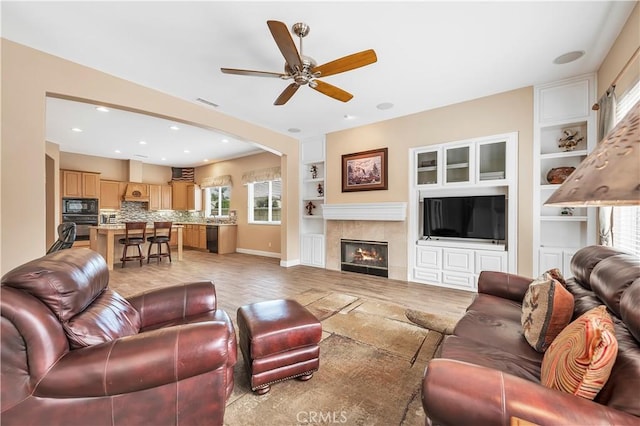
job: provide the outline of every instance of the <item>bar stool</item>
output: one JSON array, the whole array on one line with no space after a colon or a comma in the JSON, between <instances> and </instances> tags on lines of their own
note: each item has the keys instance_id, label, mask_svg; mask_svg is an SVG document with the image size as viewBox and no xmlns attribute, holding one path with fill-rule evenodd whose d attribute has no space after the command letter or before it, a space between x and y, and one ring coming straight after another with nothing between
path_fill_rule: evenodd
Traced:
<instances>
[{"instance_id":1,"label":"bar stool","mask_svg":"<svg viewBox=\"0 0 640 426\"><path fill-rule=\"evenodd\" d=\"M149 263L151 258L156 258L159 264L162 257L168 257L171 263L171 251L170 246L171 236L172 222L154 222L154 227L153 236L147 238L149 245L147 259L147 263ZM156 245L156 254L151 254L151 249L154 244ZM167 252L162 252L162 244L166 244Z\"/></svg>"},{"instance_id":2,"label":"bar stool","mask_svg":"<svg viewBox=\"0 0 640 426\"><path fill-rule=\"evenodd\" d=\"M139 260L142 267L144 257L140 245L145 243L147 222L125 222L125 237L119 239L120 244L124 245L122 258L120 259L122 263L122 268L125 268L125 261ZM131 256L127 256L127 251L130 246L134 246L137 247L138 255Z\"/></svg>"}]
</instances>

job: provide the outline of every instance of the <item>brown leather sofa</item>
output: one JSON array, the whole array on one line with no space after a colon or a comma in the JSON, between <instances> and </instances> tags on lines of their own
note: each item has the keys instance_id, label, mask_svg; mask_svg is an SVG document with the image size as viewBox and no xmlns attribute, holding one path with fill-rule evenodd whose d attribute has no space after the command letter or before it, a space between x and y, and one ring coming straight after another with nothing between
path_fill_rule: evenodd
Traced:
<instances>
[{"instance_id":1,"label":"brown leather sofa","mask_svg":"<svg viewBox=\"0 0 640 426\"><path fill-rule=\"evenodd\" d=\"M593 401L547 388L540 384L540 377L543 354L535 351L523 337L521 324L522 300L532 279L498 272L483 272L479 278L478 294L450 336L444 340L438 357L428 364L423 380L422 401L427 417L426 424L457 425L508 425L512 419L521 419L541 425L640 425L640 259L603 246L591 246L579 250L572 259L571 267L574 277L567 280L567 288L574 296L574 319L594 307L605 304L614 321L615 332L618 343L618 354L609 379Z\"/></svg>"},{"instance_id":2,"label":"brown leather sofa","mask_svg":"<svg viewBox=\"0 0 640 426\"><path fill-rule=\"evenodd\" d=\"M3 276L0 288L1 330L1 425L169 425L222 424L226 401L233 389L233 371L237 348L234 327L227 314L216 308L215 286L210 282L198 282L153 290L125 299L107 287L109 275L105 261L99 254L88 249L71 249L50 254L18 267Z\"/></svg>"}]
</instances>

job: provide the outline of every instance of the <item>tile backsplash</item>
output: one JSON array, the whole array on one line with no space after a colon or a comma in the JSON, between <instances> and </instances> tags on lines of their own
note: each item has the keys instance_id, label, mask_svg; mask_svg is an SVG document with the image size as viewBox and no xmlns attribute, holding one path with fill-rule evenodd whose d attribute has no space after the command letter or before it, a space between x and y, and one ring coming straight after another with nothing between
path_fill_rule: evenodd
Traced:
<instances>
[{"instance_id":1,"label":"tile backsplash","mask_svg":"<svg viewBox=\"0 0 640 426\"><path fill-rule=\"evenodd\" d=\"M182 223L195 222L201 222L205 219L203 212L181 211L151 211L147 210L147 203L143 202L132 202L122 201L120 210L112 211L101 211L101 214L116 214L116 223L122 223L130 221L144 221L148 222L161 221L169 221Z\"/></svg>"}]
</instances>

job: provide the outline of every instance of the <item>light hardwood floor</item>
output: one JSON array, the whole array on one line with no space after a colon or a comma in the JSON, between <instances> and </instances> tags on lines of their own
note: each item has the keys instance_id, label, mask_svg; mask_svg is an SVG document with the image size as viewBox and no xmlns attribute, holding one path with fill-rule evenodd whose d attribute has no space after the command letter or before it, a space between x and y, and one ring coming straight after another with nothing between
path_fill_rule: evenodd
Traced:
<instances>
[{"instance_id":1,"label":"light hardwood floor","mask_svg":"<svg viewBox=\"0 0 640 426\"><path fill-rule=\"evenodd\" d=\"M128 262L123 270L118 262L110 275L110 287L126 297L148 289L193 281L212 280L215 284L219 308L224 309L233 318L238 307L250 303L273 299L290 297L310 289L331 291L350 294L356 296L391 302L413 309L457 318L462 315L474 296L471 292L450 289L348 272L341 272L305 266L297 266L286 268L279 266L279 259L235 253L222 255L192 250L184 250L184 260L171 263L164 259L159 265L153 260L140 267L138 262Z\"/></svg>"}]
</instances>

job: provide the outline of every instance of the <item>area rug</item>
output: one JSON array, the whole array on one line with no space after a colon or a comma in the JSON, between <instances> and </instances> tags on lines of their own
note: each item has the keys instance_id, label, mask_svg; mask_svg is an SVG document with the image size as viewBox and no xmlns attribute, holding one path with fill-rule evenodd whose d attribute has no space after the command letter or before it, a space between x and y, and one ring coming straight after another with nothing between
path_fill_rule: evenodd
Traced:
<instances>
[{"instance_id":1,"label":"area rug","mask_svg":"<svg viewBox=\"0 0 640 426\"><path fill-rule=\"evenodd\" d=\"M269 393L259 396L251 392L243 360L239 359L234 371L235 383L234 391L227 404L224 421L226 425L286 425L309 424L380 425L424 425L425 418L421 403L421 381L426 364L433 356L443 337L441 333L418 326L408 319L404 307L389 303L360 298L352 295L327 292L309 291L294 297L322 321L323 338L320 344L320 368L309 381L290 380L273 385Z\"/></svg>"}]
</instances>

